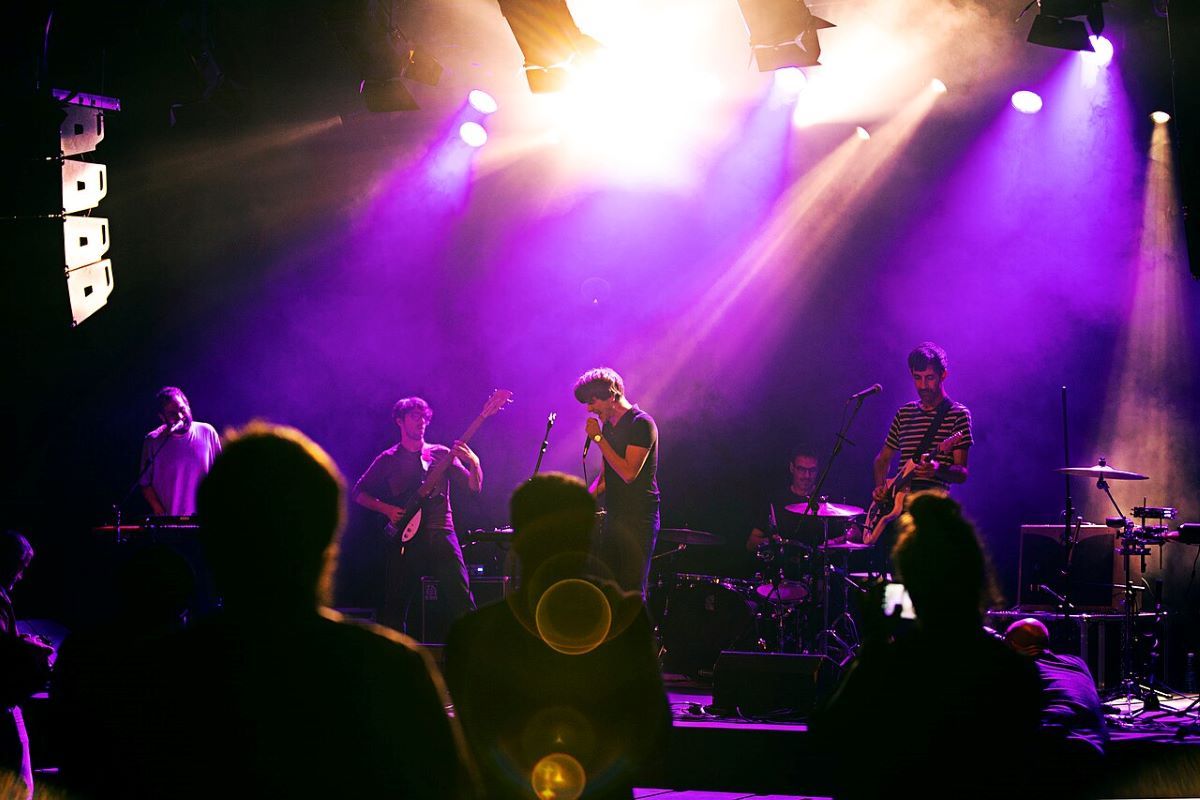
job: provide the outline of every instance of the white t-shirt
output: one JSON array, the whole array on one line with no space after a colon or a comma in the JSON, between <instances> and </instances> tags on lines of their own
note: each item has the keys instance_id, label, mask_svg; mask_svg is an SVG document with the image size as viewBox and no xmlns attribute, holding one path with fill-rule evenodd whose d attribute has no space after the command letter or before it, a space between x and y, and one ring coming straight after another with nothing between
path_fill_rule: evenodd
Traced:
<instances>
[{"instance_id":1,"label":"white t-shirt","mask_svg":"<svg viewBox=\"0 0 1200 800\"><path fill-rule=\"evenodd\" d=\"M140 464L142 470L155 453L154 462L140 479L141 486L152 486L163 504L166 514L176 516L195 514L196 507L196 490L201 480L208 472L221 449L219 437L215 429L208 423L193 421L186 432L174 435L168 434L166 426L161 426L148 434L144 439Z\"/></svg>"}]
</instances>

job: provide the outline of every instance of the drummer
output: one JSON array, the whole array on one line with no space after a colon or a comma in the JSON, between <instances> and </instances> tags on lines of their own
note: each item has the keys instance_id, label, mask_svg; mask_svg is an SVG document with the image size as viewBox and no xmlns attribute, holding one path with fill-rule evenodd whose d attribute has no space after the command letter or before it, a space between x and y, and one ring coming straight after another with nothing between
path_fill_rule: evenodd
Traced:
<instances>
[{"instance_id":1,"label":"drummer","mask_svg":"<svg viewBox=\"0 0 1200 800\"><path fill-rule=\"evenodd\" d=\"M762 511L746 541L746 550L757 552L776 537L811 548L821 544L824 534L824 526L821 519L789 511L788 507L802 506L808 503L815 488L819 470L818 460L807 445L799 445L793 451L788 463L790 481L786 489L774 493Z\"/></svg>"}]
</instances>

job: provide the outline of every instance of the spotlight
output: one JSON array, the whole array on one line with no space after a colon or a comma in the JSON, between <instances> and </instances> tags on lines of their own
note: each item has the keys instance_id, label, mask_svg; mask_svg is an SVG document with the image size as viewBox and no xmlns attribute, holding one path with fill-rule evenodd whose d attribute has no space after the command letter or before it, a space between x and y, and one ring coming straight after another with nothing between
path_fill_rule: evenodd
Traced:
<instances>
[{"instance_id":1,"label":"spotlight","mask_svg":"<svg viewBox=\"0 0 1200 800\"><path fill-rule=\"evenodd\" d=\"M802 0L738 0L742 15L750 36L751 50L760 72L772 71L787 67L805 67L819 65L820 47L817 30L836 27L831 23L812 14Z\"/></svg>"},{"instance_id":2,"label":"spotlight","mask_svg":"<svg viewBox=\"0 0 1200 800\"><path fill-rule=\"evenodd\" d=\"M1104 29L1103 0L1036 0L1040 10L1034 20L1026 41L1038 45L1078 51L1095 51L1088 33L1089 24L1093 36L1099 36ZM1087 25L1081 20L1075 17L1086 17Z\"/></svg>"},{"instance_id":3,"label":"spotlight","mask_svg":"<svg viewBox=\"0 0 1200 800\"><path fill-rule=\"evenodd\" d=\"M1025 114L1034 114L1041 110L1043 106L1042 98L1037 94L1031 91L1025 90L1014 92L1011 98L1011 105L1018 111Z\"/></svg>"},{"instance_id":4,"label":"spotlight","mask_svg":"<svg viewBox=\"0 0 1200 800\"><path fill-rule=\"evenodd\" d=\"M468 103L477 111L485 115L490 115L498 110L498 105L495 99L489 93L477 89L471 91L468 96Z\"/></svg>"},{"instance_id":5,"label":"spotlight","mask_svg":"<svg viewBox=\"0 0 1200 800\"><path fill-rule=\"evenodd\" d=\"M857 137L861 140L865 141L870 140L871 134L863 126L857 126L855 132Z\"/></svg>"},{"instance_id":6,"label":"spotlight","mask_svg":"<svg viewBox=\"0 0 1200 800\"><path fill-rule=\"evenodd\" d=\"M930 82L930 89L936 94L945 94L948 90L947 85L939 79L935 78Z\"/></svg>"},{"instance_id":7,"label":"spotlight","mask_svg":"<svg viewBox=\"0 0 1200 800\"><path fill-rule=\"evenodd\" d=\"M565 0L499 0L500 10L510 27L523 55L527 81L533 93L543 93L557 91L565 87L571 67L577 59L586 57L600 48L600 43L582 32L575 23Z\"/></svg>"},{"instance_id":8,"label":"spotlight","mask_svg":"<svg viewBox=\"0 0 1200 800\"><path fill-rule=\"evenodd\" d=\"M1109 66L1113 60L1114 50L1112 43L1104 36L1091 35L1089 39L1094 52L1090 52L1086 50L1080 52L1081 58L1088 64L1101 68Z\"/></svg>"},{"instance_id":9,"label":"spotlight","mask_svg":"<svg viewBox=\"0 0 1200 800\"><path fill-rule=\"evenodd\" d=\"M1155 111L1150 114L1150 117L1155 124L1164 124L1170 121L1171 115L1164 111Z\"/></svg>"},{"instance_id":10,"label":"spotlight","mask_svg":"<svg viewBox=\"0 0 1200 800\"><path fill-rule=\"evenodd\" d=\"M799 94L807 85L807 77L801 69L794 67L785 67L774 72L774 85L778 90L791 95Z\"/></svg>"},{"instance_id":11,"label":"spotlight","mask_svg":"<svg viewBox=\"0 0 1200 800\"><path fill-rule=\"evenodd\" d=\"M463 142L472 147L477 148L485 144L488 138L486 130L479 124L475 122L467 122L459 127L459 135Z\"/></svg>"}]
</instances>

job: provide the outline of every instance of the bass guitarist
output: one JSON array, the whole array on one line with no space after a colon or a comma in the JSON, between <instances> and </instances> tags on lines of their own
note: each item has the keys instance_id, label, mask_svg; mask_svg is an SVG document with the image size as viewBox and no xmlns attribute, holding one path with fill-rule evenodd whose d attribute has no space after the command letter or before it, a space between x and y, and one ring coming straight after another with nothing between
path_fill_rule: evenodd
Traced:
<instances>
[{"instance_id":1,"label":"bass guitarist","mask_svg":"<svg viewBox=\"0 0 1200 800\"><path fill-rule=\"evenodd\" d=\"M392 416L401 433L400 442L378 455L355 485L352 496L359 505L386 516L391 524L400 521L406 504L422 485L427 472L443 459L453 459L445 476L421 503L421 517L417 533L403 547L398 539L391 539L386 546L384 603L379 620L398 630L405 631L409 608L417 594L423 575L438 579L440 592L451 620L475 608L462 551L455 532L450 499L450 484L464 482L472 493L481 492L483 480L480 458L461 440L448 447L425 443L425 432L434 415L428 403L418 396L400 399L393 408Z\"/></svg>"},{"instance_id":2,"label":"bass guitarist","mask_svg":"<svg viewBox=\"0 0 1200 800\"><path fill-rule=\"evenodd\" d=\"M949 485L966 482L968 475L968 452L972 443L971 414L965 406L948 398L943 388L948 371L948 360L945 351L933 342L923 342L909 353L908 366L919 398L900 407L894 416L884 444L873 464L874 489L872 495L873 502L887 514L897 500L887 479L893 461L898 453L903 465L915 460L905 491L912 492L928 489L948 491ZM954 441L948 451L937 446L953 437Z\"/></svg>"}]
</instances>

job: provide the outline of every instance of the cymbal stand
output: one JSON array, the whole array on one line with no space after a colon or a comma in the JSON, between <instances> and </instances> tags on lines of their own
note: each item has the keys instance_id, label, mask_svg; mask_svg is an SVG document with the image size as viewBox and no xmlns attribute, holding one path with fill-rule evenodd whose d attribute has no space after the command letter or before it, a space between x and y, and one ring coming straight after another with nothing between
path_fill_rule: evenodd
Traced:
<instances>
[{"instance_id":1,"label":"cymbal stand","mask_svg":"<svg viewBox=\"0 0 1200 800\"><path fill-rule=\"evenodd\" d=\"M851 588L859 589L849 576L849 551L842 550L841 568L831 564L829 550L823 550L822 574L823 578L823 630L816 636L820 644L819 650L821 655L834 661L839 668L844 668L856 654L861 642L856 623L850 612L849 593ZM830 620L830 603L832 592L832 580L836 576L841 587L842 601L842 611L835 619ZM831 644L840 650L842 655L836 659L830 654ZM824 539L828 541L827 520Z\"/></svg>"}]
</instances>

